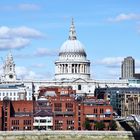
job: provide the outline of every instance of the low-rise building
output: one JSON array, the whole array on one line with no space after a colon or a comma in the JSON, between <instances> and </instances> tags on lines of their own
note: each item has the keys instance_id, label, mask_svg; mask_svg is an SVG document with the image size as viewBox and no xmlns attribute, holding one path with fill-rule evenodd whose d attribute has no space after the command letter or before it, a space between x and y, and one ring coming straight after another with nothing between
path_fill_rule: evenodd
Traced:
<instances>
[{"instance_id":1,"label":"low-rise building","mask_svg":"<svg viewBox=\"0 0 140 140\"><path fill-rule=\"evenodd\" d=\"M1 107L2 105L1 115L2 113L1 117L2 116L1 130L6 131L23 130L33 130L33 102L31 101L23 100L15 101L11 101L8 97L4 97L3 101L0 102Z\"/></svg>"}]
</instances>

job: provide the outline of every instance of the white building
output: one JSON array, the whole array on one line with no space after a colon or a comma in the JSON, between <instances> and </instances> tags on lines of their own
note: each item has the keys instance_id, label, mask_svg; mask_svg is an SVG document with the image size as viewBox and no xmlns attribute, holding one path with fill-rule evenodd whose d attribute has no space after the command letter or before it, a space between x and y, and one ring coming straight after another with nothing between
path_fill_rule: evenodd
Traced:
<instances>
[{"instance_id":1,"label":"white building","mask_svg":"<svg viewBox=\"0 0 140 140\"><path fill-rule=\"evenodd\" d=\"M73 20L72 21L70 28L68 40L66 40L60 48L58 60L55 63L55 78L52 80L47 81L47 80L41 81L43 80L25 80L21 81L16 79L15 66L12 55L10 53L8 56L4 65L4 73L2 77L1 78L1 83L7 85L12 84L14 85L19 84L23 84L25 87L26 93L26 97L29 101L32 97L33 92L37 99L38 94L38 90L40 86L72 86L74 90L76 90L78 94L94 94L94 91L96 87L107 87L105 86L112 87L126 87L129 85L128 80L95 80L90 78L90 62L91 61L87 60L87 56L85 51L81 42L77 40L75 28ZM0 89L0 99L2 100L4 96L2 89L1 87ZM10 97L10 90L9 92L7 90L7 92ZM14 98L18 99L18 96Z\"/></svg>"},{"instance_id":2,"label":"white building","mask_svg":"<svg viewBox=\"0 0 140 140\"><path fill-rule=\"evenodd\" d=\"M40 117L34 117L34 121L33 126L35 130L52 130L53 126L53 117L45 116L46 117L42 117L38 116Z\"/></svg>"},{"instance_id":3,"label":"white building","mask_svg":"<svg viewBox=\"0 0 140 140\"><path fill-rule=\"evenodd\" d=\"M10 52L7 57L5 62L3 66L3 75L1 76L0 91L0 100L4 100L2 99L6 96L10 98L12 100L32 100L33 88L33 83L31 82L26 82L26 83L20 80L17 80L16 76L14 60L13 61L13 57L11 53L12 52Z\"/></svg>"},{"instance_id":4,"label":"white building","mask_svg":"<svg viewBox=\"0 0 140 140\"><path fill-rule=\"evenodd\" d=\"M69 37L68 40L65 41L61 47L59 53L59 57L57 61L55 63L56 70L55 73L55 78L58 79L75 79L79 78L86 79L90 79L90 62L86 57L86 53L81 42L78 39L77 41L76 33L73 21L72 19L72 22L69 33Z\"/></svg>"}]
</instances>

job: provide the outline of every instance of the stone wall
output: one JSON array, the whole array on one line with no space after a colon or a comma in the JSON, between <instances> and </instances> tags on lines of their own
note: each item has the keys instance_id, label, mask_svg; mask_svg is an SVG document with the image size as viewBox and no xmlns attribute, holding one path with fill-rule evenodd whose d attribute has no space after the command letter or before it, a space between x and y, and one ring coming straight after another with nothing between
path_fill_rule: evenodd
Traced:
<instances>
[{"instance_id":1,"label":"stone wall","mask_svg":"<svg viewBox=\"0 0 140 140\"><path fill-rule=\"evenodd\" d=\"M137 132L133 133L129 131L13 131L8 131L6 132L0 131L0 140L119 140L140 140L140 132Z\"/></svg>"}]
</instances>

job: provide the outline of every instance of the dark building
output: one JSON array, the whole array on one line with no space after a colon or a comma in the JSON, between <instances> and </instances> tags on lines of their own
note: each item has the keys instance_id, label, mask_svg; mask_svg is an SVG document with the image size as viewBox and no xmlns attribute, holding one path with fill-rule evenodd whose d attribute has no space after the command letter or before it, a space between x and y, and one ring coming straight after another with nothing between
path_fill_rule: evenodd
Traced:
<instances>
[{"instance_id":1,"label":"dark building","mask_svg":"<svg viewBox=\"0 0 140 140\"><path fill-rule=\"evenodd\" d=\"M121 78L124 79L132 79L134 77L135 69L135 60L130 56L123 59L125 60L122 61L121 70Z\"/></svg>"},{"instance_id":2,"label":"dark building","mask_svg":"<svg viewBox=\"0 0 140 140\"><path fill-rule=\"evenodd\" d=\"M102 97L104 100L106 96L106 99L110 101L110 103L113 107L113 110L120 116L127 116L131 114L135 114L140 115L140 88L134 87L123 88L115 87L110 87L106 88L99 88L95 89L95 95L97 98Z\"/></svg>"}]
</instances>

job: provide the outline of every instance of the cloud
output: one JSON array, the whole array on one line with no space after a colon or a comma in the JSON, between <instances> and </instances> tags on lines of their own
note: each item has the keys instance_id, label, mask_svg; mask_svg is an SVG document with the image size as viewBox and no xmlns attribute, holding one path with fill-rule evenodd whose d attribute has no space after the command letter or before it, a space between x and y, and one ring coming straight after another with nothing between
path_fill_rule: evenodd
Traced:
<instances>
[{"instance_id":1,"label":"cloud","mask_svg":"<svg viewBox=\"0 0 140 140\"><path fill-rule=\"evenodd\" d=\"M18 78L21 79L43 79L41 80L46 79L51 79L52 78L52 74L49 72L48 72L45 74L43 74L33 71L30 69L23 66L19 66L21 67L17 66L16 69L16 73Z\"/></svg>"},{"instance_id":2,"label":"cloud","mask_svg":"<svg viewBox=\"0 0 140 140\"><path fill-rule=\"evenodd\" d=\"M104 58L100 60L95 61L94 64L97 65L105 65L107 67L113 67L111 68L115 67L113 68L120 67L121 63L124 58L125 57L107 57L105 58Z\"/></svg>"},{"instance_id":3,"label":"cloud","mask_svg":"<svg viewBox=\"0 0 140 140\"><path fill-rule=\"evenodd\" d=\"M56 56L58 54L58 50L56 49L57 50L53 49L43 48L38 48L34 53L34 55L39 57L46 56Z\"/></svg>"},{"instance_id":4,"label":"cloud","mask_svg":"<svg viewBox=\"0 0 140 140\"><path fill-rule=\"evenodd\" d=\"M35 11L40 9L41 8L40 5L35 4L31 3L20 3L22 4L18 4L14 5L15 4L11 5L2 5L0 6L0 10L5 11L13 11L17 10L22 11Z\"/></svg>"},{"instance_id":5,"label":"cloud","mask_svg":"<svg viewBox=\"0 0 140 140\"><path fill-rule=\"evenodd\" d=\"M32 64L31 67L38 68L43 68L47 65L42 63L38 63L36 64Z\"/></svg>"},{"instance_id":6,"label":"cloud","mask_svg":"<svg viewBox=\"0 0 140 140\"><path fill-rule=\"evenodd\" d=\"M140 19L140 14L130 13L128 14L122 13L113 18L108 18L108 21L113 22L118 22L130 20L136 20Z\"/></svg>"},{"instance_id":7,"label":"cloud","mask_svg":"<svg viewBox=\"0 0 140 140\"><path fill-rule=\"evenodd\" d=\"M1 26L0 29L0 50L13 49L19 49L25 47L31 43L31 39L42 38L43 36L44 35L40 32L32 28L25 27L25 26L14 28L10 28L6 26Z\"/></svg>"},{"instance_id":8,"label":"cloud","mask_svg":"<svg viewBox=\"0 0 140 140\"><path fill-rule=\"evenodd\" d=\"M40 8L40 6L36 4L22 3L24 4L20 4L17 6L19 10L29 11L30 10L39 10Z\"/></svg>"}]
</instances>

